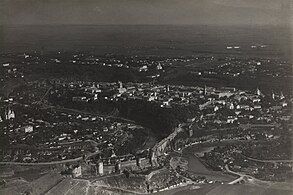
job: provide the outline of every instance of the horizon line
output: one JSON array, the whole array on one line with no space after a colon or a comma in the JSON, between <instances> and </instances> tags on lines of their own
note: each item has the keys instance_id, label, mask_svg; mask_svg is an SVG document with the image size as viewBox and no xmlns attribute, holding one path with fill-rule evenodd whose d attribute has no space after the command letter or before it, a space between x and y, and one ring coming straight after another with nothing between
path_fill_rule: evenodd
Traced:
<instances>
[{"instance_id":1,"label":"horizon line","mask_svg":"<svg viewBox=\"0 0 293 195\"><path fill-rule=\"evenodd\" d=\"M0 26L241 26L245 27L249 26L253 27L258 26L258 27L265 26L290 26L290 24L0 24Z\"/></svg>"}]
</instances>

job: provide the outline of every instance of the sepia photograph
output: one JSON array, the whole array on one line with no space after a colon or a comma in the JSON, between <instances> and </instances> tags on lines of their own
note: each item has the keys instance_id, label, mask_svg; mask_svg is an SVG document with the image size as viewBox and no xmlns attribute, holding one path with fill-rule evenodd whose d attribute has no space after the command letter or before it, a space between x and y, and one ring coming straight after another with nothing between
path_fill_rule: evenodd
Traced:
<instances>
[{"instance_id":1,"label":"sepia photograph","mask_svg":"<svg viewBox=\"0 0 293 195\"><path fill-rule=\"evenodd\" d=\"M140 195L144 194L165 195L293 195L293 0L0 0L0 195Z\"/></svg>"}]
</instances>

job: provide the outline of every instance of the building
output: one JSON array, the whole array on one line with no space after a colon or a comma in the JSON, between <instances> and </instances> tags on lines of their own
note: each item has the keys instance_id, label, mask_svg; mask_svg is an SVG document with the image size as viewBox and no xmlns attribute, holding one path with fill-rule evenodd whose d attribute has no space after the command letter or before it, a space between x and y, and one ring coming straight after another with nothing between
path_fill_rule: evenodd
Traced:
<instances>
[{"instance_id":1,"label":"building","mask_svg":"<svg viewBox=\"0 0 293 195\"><path fill-rule=\"evenodd\" d=\"M233 103L229 103L227 104L229 109L232 110L234 109L234 104Z\"/></svg>"},{"instance_id":2,"label":"building","mask_svg":"<svg viewBox=\"0 0 293 195\"><path fill-rule=\"evenodd\" d=\"M23 127L25 133L28 133L33 132L33 126L32 125L28 125Z\"/></svg>"},{"instance_id":3,"label":"building","mask_svg":"<svg viewBox=\"0 0 293 195\"><path fill-rule=\"evenodd\" d=\"M82 175L81 166L80 165L78 166L74 168L73 167L72 173L72 177L77 178L75 177L80 177Z\"/></svg>"},{"instance_id":4,"label":"building","mask_svg":"<svg viewBox=\"0 0 293 195\"><path fill-rule=\"evenodd\" d=\"M102 161L98 163L98 174L102 176L104 173L103 166L103 162Z\"/></svg>"},{"instance_id":5,"label":"building","mask_svg":"<svg viewBox=\"0 0 293 195\"><path fill-rule=\"evenodd\" d=\"M162 70L164 68L160 65L162 64L158 64L156 68L158 69L156 70Z\"/></svg>"},{"instance_id":6,"label":"building","mask_svg":"<svg viewBox=\"0 0 293 195\"><path fill-rule=\"evenodd\" d=\"M120 161L117 161L115 165L115 173L120 173L121 171L121 165Z\"/></svg>"},{"instance_id":7,"label":"building","mask_svg":"<svg viewBox=\"0 0 293 195\"><path fill-rule=\"evenodd\" d=\"M123 87L123 85L121 81L118 81L119 88L118 89L118 93L121 94L126 92L127 90L127 89Z\"/></svg>"},{"instance_id":8,"label":"building","mask_svg":"<svg viewBox=\"0 0 293 195\"><path fill-rule=\"evenodd\" d=\"M190 123L194 122L196 120L195 116L194 118L191 118L187 119L187 122Z\"/></svg>"},{"instance_id":9,"label":"building","mask_svg":"<svg viewBox=\"0 0 293 195\"><path fill-rule=\"evenodd\" d=\"M74 97L73 96L72 101L79 102L87 102L90 100L86 98L88 97L82 96L79 97Z\"/></svg>"},{"instance_id":10,"label":"building","mask_svg":"<svg viewBox=\"0 0 293 195\"><path fill-rule=\"evenodd\" d=\"M98 98L98 94L94 94L94 98L92 99L97 100Z\"/></svg>"},{"instance_id":11,"label":"building","mask_svg":"<svg viewBox=\"0 0 293 195\"><path fill-rule=\"evenodd\" d=\"M139 68L139 72L145 71L143 72L148 71L148 67L145 65Z\"/></svg>"},{"instance_id":12,"label":"building","mask_svg":"<svg viewBox=\"0 0 293 195\"><path fill-rule=\"evenodd\" d=\"M148 99L148 101L153 101L157 98L154 96L150 96Z\"/></svg>"},{"instance_id":13,"label":"building","mask_svg":"<svg viewBox=\"0 0 293 195\"><path fill-rule=\"evenodd\" d=\"M275 96L274 92L272 92L272 96L271 96L273 100L275 100Z\"/></svg>"},{"instance_id":14,"label":"building","mask_svg":"<svg viewBox=\"0 0 293 195\"><path fill-rule=\"evenodd\" d=\"M167 93L168 92L170 91L170 86L168 84L165 89Z\"/></svg>"},{"instance_id":15,"label":"building","mask_svg":"<svg viewBox=\"0 0 293 195\"><path fill-rule=\"evenodd\" d=\"M98 83L95 87L94 83L91 87L86 87L84 88L85 92L92 93L100 93L101 92L101 88L100 90Z\"/></svg>"},{"instance_id":16,"label":"building","mask_svg":"<svg viewBox=\"0 0 293 195\"><path fill-rule=\"evenodd\" d=\"M256 91L256 95L261 96L263 96L262 92L258 89L260 88L257 88Z\"/></svg>"},{"instance_id":17,"label":"building","mask_svg":"<svg viewBox=\"0 0 293 195\"><path fill-rule=\"evenodd\" d=\"M5 119L7 120L14 119L15 118L15 114L14 111L9 108L5 114Z\"/></svg>"},{"instance_id":18,"label":"building","mask_svg":"<svg viewBox=\"0 0 293 195\"><path fill-rule=\"evenodd\" d=\"M191 127L189 130L189 137L192 137L193 135L193 129Z\"/></svg>"}]
</instances>

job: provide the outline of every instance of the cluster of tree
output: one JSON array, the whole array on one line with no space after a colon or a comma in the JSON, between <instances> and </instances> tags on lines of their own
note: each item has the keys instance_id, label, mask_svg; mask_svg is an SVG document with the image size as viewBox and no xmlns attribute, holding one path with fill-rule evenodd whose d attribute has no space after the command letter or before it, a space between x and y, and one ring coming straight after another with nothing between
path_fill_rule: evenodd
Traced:
<instances>
[{"instance_id":1,"label":"cluster of tree","mask_svg":"<svg viewBox=\"0 0 293 195\"><path fill-rule=\"evenodd\" d=\"M129 153L134 154L136 154L137 150L140 149L142 145L146 140L148 136L148 132L141 129L137 129L131 132L132 136L128 136L129 139L125 142L119 142L118 145L115 149L115 154L119 156L120 155L125 155Z\"/></svg>"},{"instance_id":2,"label":"cluster of tree","mask_svg":"<svg viewBox=\"0 0 293 195\"><path fill-rule=\"evenodd\" d=\"M93 102L73 102L72 100L73 94L67 93L60 96L56 96L56 94L50 95L49 100L51 102L58 105L61 105L67 108L72 108L80 110L85 110L89 112L102 114L106 113L110 113L114 110L118 110L119 116L133 120L146 127L150 128L156 135L165 137L170 134L175 127L180 123L185 122L188 118L192 118L198 116L198 106L194 105L185 106L183 105L174 105L170 108L161 107L161 104L156 102L151 102L143 100L127 100L111 101L101 98L97 101Z\"/></svg>"},{"instance_id":3,"label":"cluster of tree","mask_svg":"<svg viewBox=\"0 0 293 195\"><path fill-rule=\"evenodd\" d=\"M25 74L32 78L69 78L77 80L102 81L111 82L115 82L119 80L123 82L136 82L139 78L139 74L135 70L131 69L95 65L85 65L73 64L69 63L56 64L52 63L43 64L43 65L34 64L30 66L30 69L26 70Z\"/></svg>"},{"instance_id":4,"label":"cluster of tree","mask_svg":"<svg viewBox=\"0 0 293 195\"><path fill-rule=\"evenodd\" d=\"M122 100L115 103L117 108L118 108L120 113L123 117L131 119L151 129L156 134L163 137L169 135L176 126L180 123L185 122L189 118L195 117L198 112L197 106L189 105L191 106L183 106L181 105L173 106L170 108L162 108L159 103L155 103L142 100Z\"/></svg>"},{"instance_id":5,"label":"cluster of tree","mask_svg":"<svg viewBox=\"0 0 293 195\"><path fill-rule=\"evenodd\" d=\"M286 94L292 94L292 86L283 85L284 83L288 83L292 82L292 77L287 76L279 77L273 77L262 74L258 74L253 77L247 75L243 75L238 77L234 77L224 76L220 74L216 74L204 75L199 76L193 73L188 69L183 69L183 68L179 70L175 68L171 67L169 71L167 71L160 77L159 82L163 84L188 85L193 86L191 85L203 86L207 85L208 86L219 87L226 86L230 86L246 90L255 90L257 87L261 89L263 93L267 94L271 93L272 90L276 92L282 91Z\"/></svg>"},{"instance_id":6,"label":"cluster of tree","mask_svg":"<svg viewBox=\"0 0 293 195\"><path fill-rule=\"evenodd\" d=\"M68 108L75 109L92 113L105 114L114 113L116 109L115 108L111 102L101 98L100 97L99 101L92 101L86 102L78 101L74 101L71 99L75 96L77 96L78 95L74 93L69 91L65 91L63 95L59 96L56 94L50 94L48 98L49 101L55 105L60 105L63 107Z\"/></svg>"},{"instance_id":7,"label":"cluster of tree","mask_svg":"<svg viewBox=\"0 0 293 195\"><path fill-rule=\"evenodd\" d=\"M248 148L248 144L246 147L244 151L244 155L254 158L259 159L267 159L269 160L274 159L279 160L288 159L292 159L292 142L290 138L286 137L278 139L279 140L264 143L262 142L258 144L250 145Z\"/></svg>"}]
</instances>

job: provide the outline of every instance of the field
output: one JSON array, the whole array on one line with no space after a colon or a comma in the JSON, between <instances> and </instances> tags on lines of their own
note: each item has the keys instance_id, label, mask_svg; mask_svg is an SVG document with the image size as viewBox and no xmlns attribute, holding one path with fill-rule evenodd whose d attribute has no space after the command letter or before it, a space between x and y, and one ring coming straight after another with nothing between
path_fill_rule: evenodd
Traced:
<instances>
[{"instance_id":1,"label":"field","mask_svg":"<svg viewBox=\"0 0 293 195\"><path fill-rule=\"evenodd\" d=\"M221 185L213 189L207 193L208 195L219 194L231 195L236 194L241 195L252 194L256 194L275 195L287 195L292 194L292 191L286 190L267 188L260 187L247 185Z\"/></svg>"},{"instance_id":2,"label":"field","mask_svg":"<svg viewBox=\"0 0 293 195\"><path fill-rule=\"evenodd\" d=\"M10 194L8 193L14 194L29 193L32 195L37 195L45 193L49 191L49 190L60 182L61 182L63 178L60 174L53 172L51 172L31 182L26 181L21 178L16 178L8 180L7 179L7 183L3 186L2 186L0 190L0 194Z\"/></svg>"},{"instance_id":3,"label":"field","mask_svg":"<svg viewBox=\"0 0 293 195\"><path fill-rule=\"evenodd\" d=\"M60 183L49 190L46 194L47 195L65 194L69 195L73 195L86 194L86 193L89 189L89 182L80 180L74 180L71 178L64 178Z\"/></svg>"},{"instance_id":4,"label":"field","mask_svg":"<svg viewBox=\"0 0 293 195\"><path fill-rule=\"evenodd\" d=\"M93 181L93 185L97 187L101 187L107 189L115 191L121 191L121 192L125 191L132 192L145 193L146 188L145 183L145 179L144 177L132 176L128 177L130 178L126 178L125 175L120 175L116 176L112 176L101 179L94 182Z\"/></svg>"},{"instance_id":5,"label":"field","mask_svg":"<svg viewBox=\"0 0 293 195\"><path fill-rule=\"evenodd\" d=\"M189 195L241 195L245 195L249 194L254 195L288 195L292 194L293 190L283 189L276 189L271 187L269 188L265 188L256 186L248 185L243 185L239 184L237 185L233 185L223 184L225 185L217 184L208 184L204 185L199 185L200 188L196 188L192 185L176 189L155 193L157 195L182 195L180 194Z\"/></svg>"}]
</instances>

